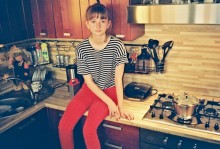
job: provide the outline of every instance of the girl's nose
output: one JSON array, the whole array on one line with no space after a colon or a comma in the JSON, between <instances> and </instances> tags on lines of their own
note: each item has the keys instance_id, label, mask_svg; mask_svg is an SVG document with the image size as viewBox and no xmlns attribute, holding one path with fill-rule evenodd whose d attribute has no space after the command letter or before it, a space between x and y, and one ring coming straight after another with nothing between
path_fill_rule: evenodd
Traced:
<instances>
[{"instance_id":1,"label":"girl's nose","mask_svg":"<svg viewBox=\"0 0 220 149\"><path fill-rule=\"evenodd\" d=\"M101 22L99 21L97 21L96 26L98 28L100 28L101 24Z\"/></svg>"}]
</instances>

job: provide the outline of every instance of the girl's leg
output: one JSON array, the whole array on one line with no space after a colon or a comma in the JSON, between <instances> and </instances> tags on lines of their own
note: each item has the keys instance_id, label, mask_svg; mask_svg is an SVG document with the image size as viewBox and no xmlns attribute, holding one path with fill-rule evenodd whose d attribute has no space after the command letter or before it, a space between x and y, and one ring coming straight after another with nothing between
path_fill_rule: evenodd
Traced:
<instances>
[{"instance_id":1,"label":"girl's leg","mask_svg":"<svg viewBox=\"0 0 220 149\"><path fill-rule=\"evenodd\" d=\"M61 119L58 127L59 131L59 136L62 148L63 149L74 149L73 134L73 130L76 124L80 118L90 106L94 99L94 95L91 94L93 94L88 88L86 85L83 85L83 86L73 99L71 101L68 105Z\"/></svg>"},{"instance_id":2,"label":"girl's leg","mask_svg":"<svg viewBox=\"0 0 220 149\"><path fill-rule=\"evenodd\" d=\"M101 122L108 116L109 112L107 105L102 101L98 98L94 101L94 102L89 109L88 117L87 118L83 128L83 132L84 138L86 145L87 149L101 149L101 148L97 133L97 129ZM117 99L115 89L115 87L112 87L105 90L104 91L117 105Z\"/></svg>"}]
</instances>

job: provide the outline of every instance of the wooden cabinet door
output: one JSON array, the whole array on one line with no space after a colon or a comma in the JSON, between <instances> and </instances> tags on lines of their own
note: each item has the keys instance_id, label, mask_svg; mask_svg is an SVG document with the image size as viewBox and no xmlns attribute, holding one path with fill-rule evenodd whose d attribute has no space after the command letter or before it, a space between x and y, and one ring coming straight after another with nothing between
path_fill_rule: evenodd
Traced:
<instances>
[{"instance_id":1,"label":"wooden cabinet door","mask_svg":"<svg viewBox=\"0 0 220 149\"><path fill-rule=\"evenodd\" d=\"M135 39L143 35L144 35L144 25L136 24L128 24L127 21L127 6L129 6L129 0L112 0L112 15L113 21L112 19L113 28L113 32L116 37L118 37L123 40L130 41Z\"/></svg>"},{"instance_id":2,"label":"wooden cabinet door","mask_svg":"<svg viewBox=\"0 0 220 149\"><path fill-rule=\"evenodd\" d=\"M82 39L82 27L81 22L80 5L79 0L53 0L53 7L54 17L56 32L56 37L59 38L67 38Z\"/></svg>"},{"instance_id":3,"label":"wooden cabinet door","mask_svg":"<svg viewBox=\"0 0 220 149\"><path fill-rule=\"evenodd\" d=\"M4 0L0 0L0 43L3 43L4 44L12 42L12 35L9 23L9 19L7 9L6 1Z\"/></svg>"},{"instance_id":4,"label":"wooden cabinet door","mask_svg":"<svg viewBox=\"0 0 220 149\"><path fill-rule=\"evenodd\" d=\"M32 23L31 12L30 5L29 1L25 0L0 0L0 43L2 43L6 44L11 42L15 42L20 40L24 40L29 38L33 38L34 36L33 32L34 34Z\"/></svg>"},{"instance_id":5,"label":"wooden cabinet door","mask_svg":"<svg viewBox=\"0 0 220 149\"><path fill-rule=\"evenodd\" d=\"M54 38L56 37L55 32L55 27L53 13L52 0L30 0L31 2L32 15L34 27L35 33L35 37L40 38L46 38L44 37Z\"/></svg>"}]
</instances>

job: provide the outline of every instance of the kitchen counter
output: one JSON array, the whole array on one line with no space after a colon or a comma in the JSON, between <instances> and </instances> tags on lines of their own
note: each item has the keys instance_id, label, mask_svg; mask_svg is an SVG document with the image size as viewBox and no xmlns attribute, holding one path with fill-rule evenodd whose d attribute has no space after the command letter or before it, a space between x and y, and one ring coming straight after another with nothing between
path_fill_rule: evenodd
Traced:
<instances>
[{"instance_id":1,"label":"kitchen counter","mask_svg":"<svg viewBox=\"0 0 220 149\"><path fill-rule=\"evenodd\" d=\"M146 100L141 102L124 100L124 108L128 111L132 112L134 115L134 120L130 121L125 119L121 119L117 121L113 118L107 117L106 120L107 120L120 123L138 127L157 131L175 135L194 139L201 140L209 142L216 143L220 144L220 134L213 134L205 132L203 132L182 127L178 127L166 124L162 124L157 122L155 122L148 120L142 120L143 117L154 101L157 97L157 95L155 95L150 97L150 98ZM47 99L28 109L17 115L11 117L5 120L0 121L0 133L4 132L6 130L15 125L29 116L44 108L45 107L64 111L66 108L71 99L68 92L66 87L61 87L63 88L58 88L52 96ZM87 115L87 112L84 114ZM162 94L162 91L158 91L161 92Z\"/></svg>"}]
</instances>

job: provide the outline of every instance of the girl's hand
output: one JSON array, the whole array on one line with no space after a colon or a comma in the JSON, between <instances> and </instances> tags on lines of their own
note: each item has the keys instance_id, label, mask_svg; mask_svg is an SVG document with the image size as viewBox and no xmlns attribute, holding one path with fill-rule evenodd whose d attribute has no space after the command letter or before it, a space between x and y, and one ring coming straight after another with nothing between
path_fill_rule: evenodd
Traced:
<instances>
[{"instance_id":1,"label":"girl's hand","mask_svg":"<svg viewBox=\"0 0 220 149\"><path fill-rule=\"evenodd\" d=\"M108 104L109 114L110 117L115 117L117 121L118 120L120 119L120 113L118 108L114 102L113 101Z\"/></svg>"},{"instance_id":2,"label":"girl's hand","mask_svg":"<svg viewBox=\"0 0 220 149\"><path fill-rule=\"evenodd\" d=\"M120 117L124 118L128 120L134 120L134 115L131 113L125 110L118 107L120 113Z\"/></svg>"}]
</instances>

